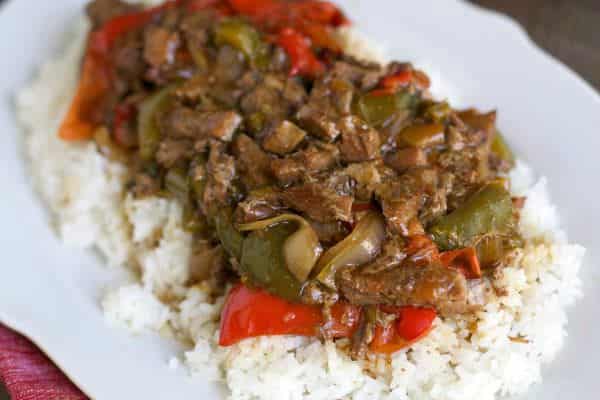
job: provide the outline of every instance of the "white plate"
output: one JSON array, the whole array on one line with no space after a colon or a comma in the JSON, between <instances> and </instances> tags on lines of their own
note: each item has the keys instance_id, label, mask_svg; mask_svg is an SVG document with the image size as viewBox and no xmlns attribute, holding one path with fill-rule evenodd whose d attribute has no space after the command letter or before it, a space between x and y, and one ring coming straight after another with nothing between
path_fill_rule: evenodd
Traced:
<instances>
[{"instance_id":1,"label":"white plate","mask_svg":"<svg viewBox=\"0 0 600 400\"><path fill-rule=\"evenodd\" d=\"M548 177L553 198L558 205L571 238L589 249L583 274L586 297L570 312L569 337L558 359L544 371L544 384L533 389L528 398L559 399L596 399L600 389L596 366L600 350L600 279L592 261L600 255L599 161L600 137L600 97L576 75L532 45L519 27L508 19L456 1L426 0L403 1L391 0L366 1L348 0L340 2L362 30L388 47L390 55L398 59L416 60L417 65L433 67L432 78L442 75L460 97L454 103L500 109L500 126L519 155L532 164L539 173ZM112 277L93 254L62 247L48 226L46 216L28 183L27 172L21 156L21 134L14 120L12 98L15 91L29 80L38 65L60 48L62 35L84 4L83 0L9 0L0 10L0 28L1 58L0 155L4 168L0 209L2 257L2 275L0 279L0 320L31 338L91 397L99 399L204 399L219 398L217 386L205 384L202 378L190 379L182 369L170 372L165 365L177 346L153 335L133 337L104 324L98 300L100 289Z\"/></svg>"}]
</instances>

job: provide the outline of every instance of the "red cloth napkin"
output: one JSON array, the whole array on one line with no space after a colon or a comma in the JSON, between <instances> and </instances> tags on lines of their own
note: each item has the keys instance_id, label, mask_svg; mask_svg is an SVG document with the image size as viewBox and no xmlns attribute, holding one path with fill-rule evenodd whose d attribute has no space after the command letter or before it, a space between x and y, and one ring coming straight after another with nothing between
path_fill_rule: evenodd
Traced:
<instances>
[{"instance_id":1,"label":"red cloth napkin","mask_svg":"<svg viewBox=\"0 0 600 400\"><path fill-rule=\"evenodd\" d=\"M7 388L12 400L83 400L87 398L36 346L27 339L0 324L0 378Z\"/></svg>"}]
</instances>

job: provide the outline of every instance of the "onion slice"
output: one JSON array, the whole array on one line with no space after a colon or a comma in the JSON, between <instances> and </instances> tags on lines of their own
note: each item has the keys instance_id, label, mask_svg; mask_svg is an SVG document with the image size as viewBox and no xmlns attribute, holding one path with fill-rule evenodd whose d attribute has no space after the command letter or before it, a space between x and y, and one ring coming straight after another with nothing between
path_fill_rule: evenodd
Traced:
<instances>
[{"instance_id":1,"label":"onion slice","mask_svg":"<svg viewBox=\"0 0 600 400\"><path fill-rule=\"evenodd\" d=\"M336 290L335 277L336 272L342 267L357 266L365 264L375 259L380 252L386 235L385 222L380 213L371 211L362 217L351 234L326 252L320 259L316 270L318 271L317 280L326 286L332 289Z\"/></svg>"},{"instance_id":2,"label":"onion slice","mask_svg":"<svg viewBox=\"0 0 600 400\"><path fill-rule=\"evenodd\" d=\"M289 236L284 243L282 249L286 266L298 281L303 282L307 280L316 264L323 250L316 233L310 224L303 218L294 214L283 214L276 217L268 219L245 224L237 225L238 231L253 231L265 229L276 224L287 222L292 222L297 223L299 227L296 232Z\"/></svg>"}]
</instances>

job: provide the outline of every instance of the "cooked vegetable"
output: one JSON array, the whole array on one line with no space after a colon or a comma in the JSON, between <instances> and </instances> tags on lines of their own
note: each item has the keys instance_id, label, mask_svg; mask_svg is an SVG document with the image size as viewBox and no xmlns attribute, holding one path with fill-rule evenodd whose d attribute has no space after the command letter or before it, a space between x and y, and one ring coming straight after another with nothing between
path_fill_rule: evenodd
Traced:
<instances>
[{"instance_id":1,"label":"cooked vegetable","mask_svg":"<svg viewBox=\"0 0 600 400\"><path fill-rule=\"evenodd\" d=\"M317 279L329 288L336 289L335 275L338 270L343 267L363 265L373 260L380 251L385 237L385 224L381 215L377 212L369 211L360 220L350 235L326 252L320 259L316 269L318 272Z\"/></svg>"},{"instance_id":2,"label":"cooked vegetable","mask_svg":"<svg viewBox=\"0 0 600 400\"><path fill-rule=\"evenodd\" d=\"M393 117L397 113L404 110L412 109L416 104L416 96L406 91L402 91L394 93L383 92L385 93L373 92L365 94L359 98L356 104L356 111L363 119L373 126L380 126Z\"/></svg>"},{"instance_id":3,"label":"cooked vegetable","mask_svg":"<svg viewBox=\"0 0 600 400\"><path fill-rule=\"evenodd\" d=\"M451 107L448 103L444 101L444 102L430 104L425 108L424 113L424 117L436 123L444 123L450 115L452 111Z\"/></svg>"},{"instance_id":4,"label":"cooked vegetable","mask_svg":"<svg viewBox=\"0 0 600 400\"><path fill-rule=\"evenodd\" d=\"M243 242L240 263L242 274L251 284L265 289L271 293L280 296L289 301L297 301L301 293L302 285L290 271L286 265L283 248L286 241L296 230L295 223L283 222L274 226L258 231L252 232Z\"/></svg>"},{"instance_id":5,"label":"cooked vegetable","mask_svg":"<svg viewBox=\"0 0 600 400\"><path fill-rule=\"evenodd\" d=\"M321 73L324 69L323 64L317 59L312 51L310 40L292 28L286 28L280 32L277 42L288 54L291 60L291 66L290 75L299 75L315 76Z\"/></svg>"},{"instance_id":6,"label":"cooked vegetable","mask_svg":"<svg viewBox=\"0 0 600 400\"><path fill-rule=\"evenodd\" d=\"M471 247L445 252L440 254L440 260L443 265L448 268L456 269L463 273L467 279L476 279L481 277L481 270L479 261L475 249Z\"/></svg>"},{"instance_id":7,"label":"cooked vegetable","mask_svg":"<svg viewBox=\"0 0 600 400\"><path fill-rule=\"evenodd\" d=\"M443 217L429 230L440 249L447 250L470 246L478 238L487 234L496 234L505 232L511 227L513 210L510 194L501 183L490 183L477 192L458 208L448 215Z\"/></svg>"},{"instance_id":8,"label":"cooked vegetable","mask_svg":"<svg viewBox=\"0 0 600 400\"><path fill-rule=\"evenodd\" d=\"M157 122L158 117L166 108L171 100L172 87L167 87L157 92L148 98L140 105L138 121L138 133L139 149L140 155L143 160L149 160L153 159L160 144L161 134Z\"/></svg>"},{"instance_id":9,"label":"cooked vegetable","mask_svg":"<svg viewBox=\"0 0 600 400\"><path fill-rule=\"evenodd\" d=\"M233 224L230 210L222 209L215 215L214 219L215 229L217 236L225 250L233 257L239 260L242 254L242 249L244 238L235 228Z\"/></svg>"},{"instance_id":10,"label":"cooked vegetable","mask_svg":"<svg viewBox=\"0 0 600 400\"><path fill-rule=\"evenodd\" d=\"M330 319L324 319L321 307L292 303L264 291L252 289L239 283L229 293L221 315L219 345L229 346L248 338L267 335L286 335L317 336L320 329L324 330L330 339L352 337L359 326L361 308L344 303L335 303L329 311ZM431 329L436 315L435 310L411 307L396 308L387 308L386 311L396 314L396 321L384 327L377 326L370 350L375 352L389 354L409 346L424 337Z\"/></svg>"},{"instance_id":11,"label":"cooked vegetable","mask_svg":"<svg viewBox=\"0 0 600 400\"><path fill-rule=\"evenodd\" d=\"M432 328L432 324L436 317L436 313L433 309L410 307L402 307L395 312L397 318L394 323L390 323L385 326L377 325L375 329L374 338L370 345L371 350L378 353L391 354L402 349L410 346L428 334Z\"/></svg>"},{"instance_id":12,"label":"cooked vegetable","mask_svg":"<svg viewBox=\"0 0 600 400\"><path fill-rule=\"evenodd\" d=\"M80 81L74 98L59 128L59 135L61 139L70 141L87 139L92 138L97 126L92 116L96 109L101 103L110 85L109 78L109 68L106 60L102 57L94 53L91 48L88 48L83 64Z\"/></svg>"},{"instance_id":13,"label":"cooked vegetable","mask_svg":"<svg viewBox=\"0 0 600 400\"><path fill-rule=\"evenodd\" d=\"M505 139L502 134L497 130L491 145L491 152L499 159L505 162L510 166L514 166L515 159L513 154Z\"/></svg>"},{"instance_id":14,"label":"cooked vegetable","mask_svg":"<svg viewBox=\"0 0 600 400\"><path fill-rule=\"evenodd\" d=\"M259 32L249 24L241 20L235 19L227 19L220 23L215 32L215 40L217 45L229 45L243 53L251 64L264 66L266 59L266 53L265 45L262 41Z\"/></svg>"},{"instance_id":15,"label":"cooked vegetable","mask_svg":"<svg viewBox=\"0 0 600 400\"><path fill-rule=\"evenodd\" d=\"M286 266L299 282L305 282L310 274L322 252L322 248L319 242L319 238L310 224L305 219L294 214L285 214L265 220L239 225L238 228L241 232L261 230L283 222L292 222L298 225L297 231L289 236L284 242L282 250Z\"/></svg>"},{"instance_id":16,"label":"cooked vegetable","mask_svg":"<svg viewBox=\"0 0 600 400\"><path fill-rule=\"evenodd\" d=\"M432 123L430 124L418 124L412 125L404 129L400 134L397 141L399 146L427 147L436 145L443 144L445 139L444 132L445 129L443 124L437 123Z\"/></svg>"},{"instance_id":17,"label":"cooked vegetable","mask_svg":"<svg viewBox=\"0 0 600 400\"><path fill-rule=\"evenodd\" d=\"M233 288L229 294L221 315L220 335L219 344L223 346L229 346L247 338L266 335L289 335L316 336L320 327L324 323L321 307L288 302L280 297L274 296L262 290L254 290L240 284ZM331 312L332 319L327 324L328 333L332 335L330 338L349 337L355 329L359 320L360 309L347 304L339 303L333 306Z\"/></svg>"},{"instance_id":18,"label":"cooked vegetable","mask_svg":"<svg viewBox=\"0 0 600 400\"><path fill-rule=\"evenodd\" d=\"M180 167L175 167L168 171L165 177L165 187L169 193L170 193L185 205L188 202L189 196L189 182L186 170Z\"/></svg>"}]
</instances>

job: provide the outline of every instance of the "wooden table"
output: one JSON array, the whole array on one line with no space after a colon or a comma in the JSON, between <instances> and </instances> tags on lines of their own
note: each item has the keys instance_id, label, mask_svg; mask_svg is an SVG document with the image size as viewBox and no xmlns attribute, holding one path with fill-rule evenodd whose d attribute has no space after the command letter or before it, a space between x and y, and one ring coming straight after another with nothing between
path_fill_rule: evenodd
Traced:
<instances>
[{"instance_id":1,"label":"wooden table","mask_svg":"<svg viewBox=\"0 0 600 400\"><path fill-rule=\"evenodd\" d=\"M472 0L473 3L508 14L514 18L524 26L533 40L578 73L598 90L600 90L600 0Z\"/></svg>"},{"instance_id":2,"label":"wooden table","mask_svg":"<svg viewBox=\"0 0 600 400\"><path fill-rule=\"evenodd\" d=\"M600 0L471 0L476 4L505 13L513 17L525 27L534 41L577 72L600 91ZM0 383L0 400L9 400L6 394Z\"/></svg>"}]
</instances>

